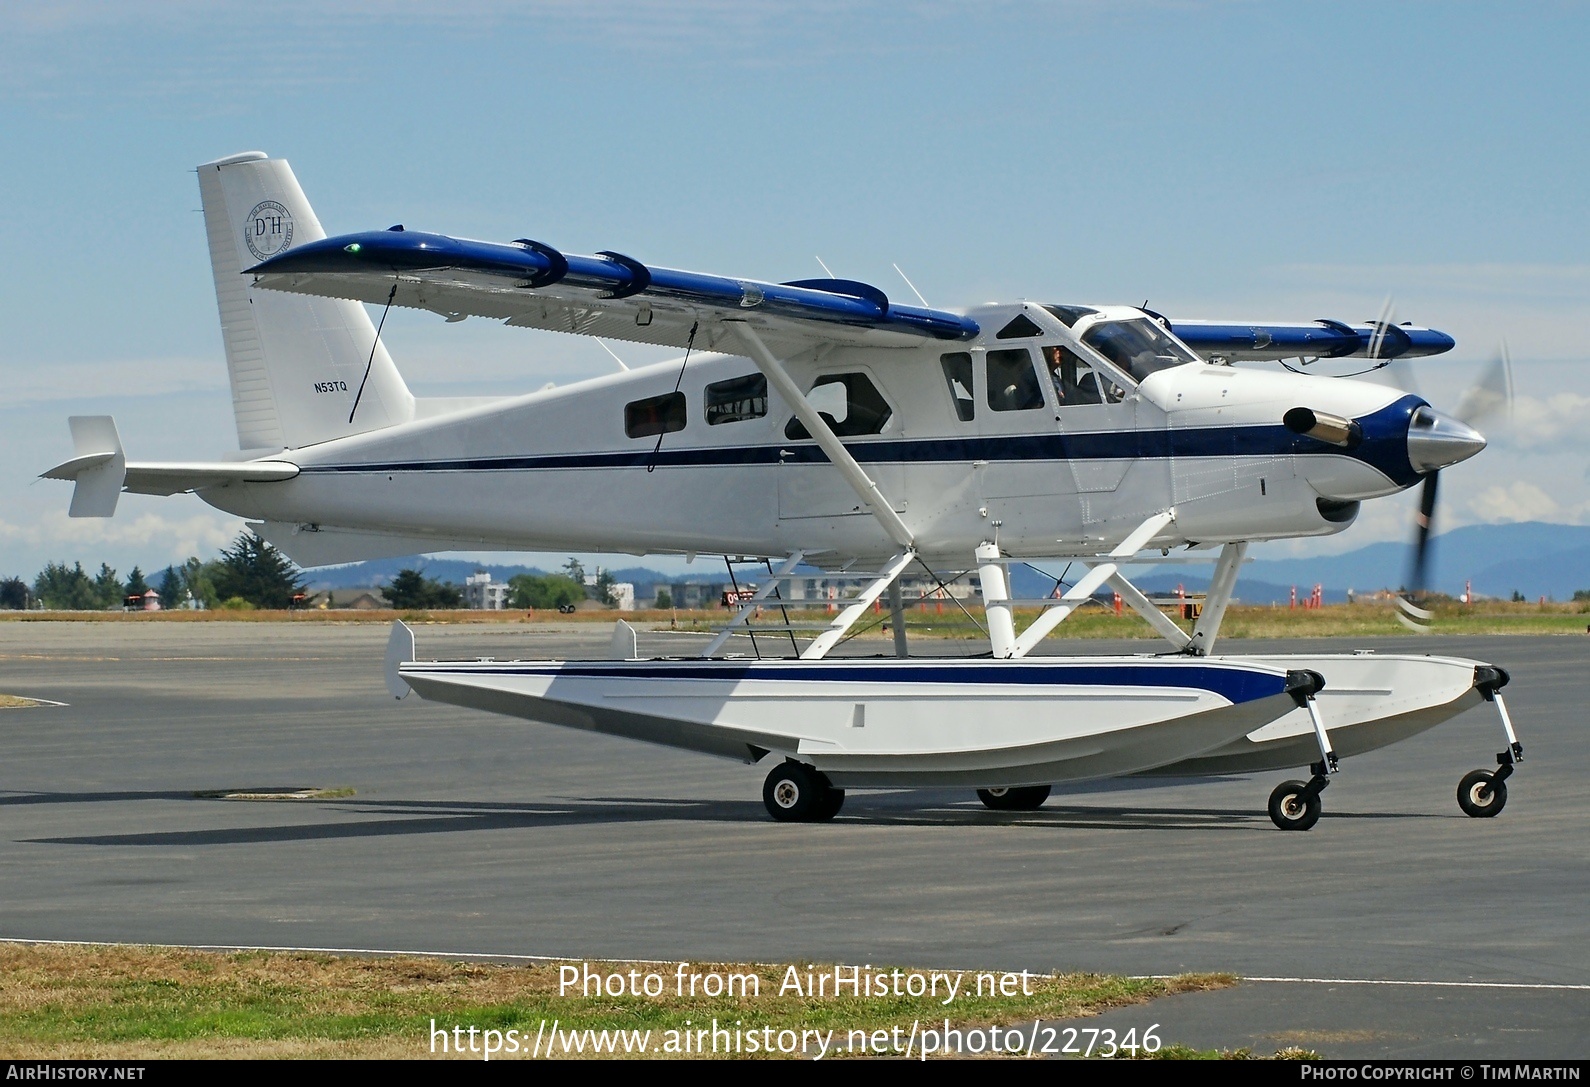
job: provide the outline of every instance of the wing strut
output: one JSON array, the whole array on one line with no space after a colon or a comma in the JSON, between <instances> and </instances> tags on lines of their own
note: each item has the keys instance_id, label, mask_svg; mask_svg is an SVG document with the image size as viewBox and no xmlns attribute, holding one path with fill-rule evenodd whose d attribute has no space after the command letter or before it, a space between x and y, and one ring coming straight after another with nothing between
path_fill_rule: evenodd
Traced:
<instances>
[{"instance_id":1,"label":"wing strut","mask_svg":"<svg viewBox=\"0 0 1590 1087\"><path fill-rule=\"evenodd\" d=\"M743 321L724 322L736 331L750 350L750 357L794 412L830 460L879 522L892 541L906 552L914 552L914 535L826 422L801 392L780 361L770 351L755 331Z\"/></svg>"}]
</instances>

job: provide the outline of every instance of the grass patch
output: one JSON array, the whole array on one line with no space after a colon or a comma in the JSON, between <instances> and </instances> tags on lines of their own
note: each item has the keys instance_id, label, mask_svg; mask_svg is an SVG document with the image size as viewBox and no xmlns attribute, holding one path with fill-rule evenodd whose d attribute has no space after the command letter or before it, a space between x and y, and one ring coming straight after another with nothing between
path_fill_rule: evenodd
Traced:
<instances>
[{"instance_id":1,"label":"grass patch","mask_svg":"<svg viewBox=\"0 0 1590 1087\"><path fill-rule=\"evenodd\" d=\"M1255 1055L1249 1047L1233 1050L1199 1050L1178 1044L1164 1046L1153 1054L1141 1053L1135 1056L1123 1054L1118 1059L1161 1060L1282 1060L1295 1061L1323 1059L1321 1054L1311 1050L1296 1048L1281 1049L1270 1055Z\"/></svg>"},{"instance_id":2,"label":"grass patch","mask_svg":"<svg viewBox=\"0 0 1590 1087\"><path fill-rule=\"evenodd\" d=\"M412 611L381 610L215 611L108 612L0 611L0 623L66 621L153 623L373 623L386 625L399 618L412 625L609 625L621 618L640 630L672 630L701 633L714 632L731 614L722 609L616 611L597 608L566 615L547 609L532 611L438 610ZM1410 636L1410 631L1395 620L1396 608L1382 604L1333 604L1315 609L1236 604L1228 608L1220 638L1254 638ZM1590 603L1516 603L1489 601L1475 605L1435 604L1431 633L1455 635L1590 634ZM1089 604L1067 619L1048 637L1063 639L1126 639L1157 641L1160 637L1130 610L1117 617L1110 609ZM914 640L986 638L981 628L951 603L942 612L917 606L907 610L907 631ZM882 644L889 640L887 611L862 618L853 637ZM831 619L827 611L789 609L792 621ZM1018 632L1037 616L1037 609L1017 609ZM778 621L777 606L764 610L763 621ZM764 635L768 645L787 644L787 638ZM973 616L983 623L981 608L966 603ZM1175 617L1177 624L1190 633L1193 623ZM735 645L749 645L743 637Z\"/></svg>"},{"instance_id":3,"label":"grass patch","mask_svg":"<svg viewBox=\"0 0 1590 1087\"><path fill-rule=\"evenodd\" d=\"M949 1007L932 997L779 995L787 966L691 962L685 974L743 974L758 978L759 995L676 995L677 964L591 963L601 974L658 974L667 984L661 997L560 995L560 963L508 966L407 957L369 958L266 952L223 953L160 948L0 944L0 1058L106 1058L231 1056L430 1057L430 1026L517 1030L527 1048L543 1022L557 1021L560 1029L651 1030L653 1055L664 1046L664 1032L718 1023L746 1029L835 1030L841 1039L851 1030L909 1027L912 1022L974 1026L1082 1016L1167 995L1232 985L1228 975L1190 975L1163 980L1072 974L1031 976L1029 996L969 995L976 973L965 972L960 995Z\"/></svg>"}]
</instances>

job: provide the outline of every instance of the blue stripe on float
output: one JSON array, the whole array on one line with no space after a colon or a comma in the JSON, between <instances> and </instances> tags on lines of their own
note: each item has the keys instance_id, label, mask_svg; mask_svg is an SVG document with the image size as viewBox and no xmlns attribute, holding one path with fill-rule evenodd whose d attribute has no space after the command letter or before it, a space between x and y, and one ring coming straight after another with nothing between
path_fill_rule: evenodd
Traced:
<instances>
[{"instance_id":1,"label":"blue stripe on float","mask_svg":"<svg viewBox=\"0 0 1590 1087\"><path fill-rule=\"evenodd\" d=\"M846 442L846 447L860 463L946 463L974 461L1073 461L1293 455L1324 455L1353 458L1376 469L1397 485L1409 486L1420 478L1407 459L1406 436L1409 416L1425 401L1410 395L1359 420L1365 440L1352 451L1295 433L1282 425L1192 429L1132 430L1093 433L907 440L868 440ZM458 472L657 467L686 467L792 463L827 463L827 457L816 445L805 442L765 446L637 448L625 451L373 462L365 464L304 465L301 473Z\"/></svg>"},{"instance_id":2,"label":"blue stripe on float","mask_svg":"<svg viewBox=\"0 0 1590 1087\"><path fill-rule=\"evenodd\" d=\"M972 688L987 685L1134 687L1208 691L1237 704L1285 693L1285 677L1241 668L1200 665L1175 666L1157 663L1101 665L983 660L979 661L887 664L862 661L785 662L781 663L734 661L702 662L587 662L504 664L421 665L407 672L417 676L556 676L601 679L658 680L706 680L965 685Z\"/></svg>"}]
</instances>

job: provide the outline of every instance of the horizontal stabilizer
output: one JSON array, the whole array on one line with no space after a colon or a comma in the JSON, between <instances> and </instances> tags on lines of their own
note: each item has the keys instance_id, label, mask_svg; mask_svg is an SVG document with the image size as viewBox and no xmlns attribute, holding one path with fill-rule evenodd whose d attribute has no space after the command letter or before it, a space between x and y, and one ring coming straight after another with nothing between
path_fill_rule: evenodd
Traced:
<instances>
[{"instance_id":1,"label":"horizontal stabilizer","mask_svg":"<svg viewBox=\"0 0 1590 1087\"><path fill-rule=\"evenodd\" d=\"M284 482L300 474L297 465L280 459L239 462L126 462L113 417L70 417L75 456L41 474L41 478L75 481L76 485L70 509L71 517L113 517L121 491L162 496L236 483Z\"/></svg>"},{"instance_id":2,"label":"horizontal stabilizer","mask_svg":"<svg viewBox=\"0 0 1590 1087\"><path fill-rule=\"evenodd\" d=\"M747 322L779 347L799 349L830 342L906 347L926 341L964 341L979 334L977 322L955 313L893 304L880 289L851 281L815 280L787 283L762 282L649 266L621 254L566 255L528 238L508 245L395 229L309 241L246 269L259 288L431 310L453 319L471 315L505 320L507 324L677 347L739 351L739 342L722 323Z\"/></svg>"},{"instance_id":3,"label":"horizontal stabilizer","mask_svg":"<svg viewBox=\"0 0 1590 1087\"><path fill-rule=\"evenodd\" d=\"M60 468L72 468L71 474L54 476L46 472L46 477L76 480L76 484L69 511L71 517L111 517L115 513L126 470L125 457L114 420L111 416L74 416L69 418L74 447L74 457Z\"/></svg>"}]
</instances>

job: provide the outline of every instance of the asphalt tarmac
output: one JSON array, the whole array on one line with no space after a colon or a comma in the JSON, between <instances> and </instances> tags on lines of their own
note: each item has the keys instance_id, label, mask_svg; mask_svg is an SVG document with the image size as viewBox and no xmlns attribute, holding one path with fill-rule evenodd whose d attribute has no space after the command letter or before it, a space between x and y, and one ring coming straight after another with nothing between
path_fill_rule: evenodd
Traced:
<instances>
[{"instance_id":1,"label":"asphalt tarmac","mask_svg":"<svg viewBox=\"0 0 1590 1087\"><path fill-rule=\"evenodd\" d=\"M1158 1027L1159 1037L1200 1047L1308 1047L1333 1057L1590 1057L1590 813L1583 708L1590 686L1590 637L1425 638L1222 644L1227 653L1368 647L1464 655L1511 669L1508 703L1526 750L1499 818L1467 819L1455 804L1456 781L1504 746L1494 711L1483 707L1400 744L1344 762L1313 832L1280 833L1264 814L1277 774L1175 783L1124 781L1060 790L1039 813L993 814L959 791L854 792L832 825L776 825L761 807L761 768L386 695L380 671L387 629L368 624L0 622L0 691L66 703L0 713L0 938L665 960L836 961L975 969L1072 969L1140 974L1215 971L1272 979L1114 1012L1086 1026ZM421 657L603 656L607 627L418 627ZM338 801L233 801L204 794L306 786L357 790ZM697 638L643 633L643 653L687 653ZM1144 651L1150 643L1054 644L1059 652Z\"/></svg>"}]
</instances>

